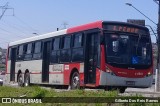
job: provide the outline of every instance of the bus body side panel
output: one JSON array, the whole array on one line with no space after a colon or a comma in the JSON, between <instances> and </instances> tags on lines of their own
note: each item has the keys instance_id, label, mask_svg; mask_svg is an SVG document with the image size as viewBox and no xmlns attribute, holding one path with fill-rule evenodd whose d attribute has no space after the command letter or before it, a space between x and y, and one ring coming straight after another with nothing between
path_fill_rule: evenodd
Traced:
<instances>
[{"instance_id":1,"label":"bus body side panel","mask_svg":"<svg viewBox=\"0 0 160 106\"><path fill-rule=\"evenodd\" d=\"M79 78L80 82L80 86L84 85L84 63L74 63L70 64L65 64L64 67L64 85L69 85L70 84L71 72L76 69L79 73L79 76L80 80Z\"/></svg>"},{"instance_id":2,"label":"bus body side panel","mask_svg":"<svg viewBox=\"0 0 160 106\"><path fill-rule=\"evenodd\" d=\"M73 63L69 64L65 64L64 67L64 83L65 85L69 85L71 74L72 70L74 70L74 69L79 71L80 67L80 64L78 63Z\"/></svg>"},{"instance_id":3,"label":"bus body side panel","mask_svg":"<svg viewBox=\"0 0 160 106\"><path fill-rule=\"evenodd\" d=\"M16 80L17 78L18 71L21 71L22 72L22 76L24 76L26 70L28 70L30 74L30 82L33 83L41 83L41 76L42 64L42 60L34 60L30 61L22 61L16 62L15 68L16 72Z\"/></svg>"},{"instance_id":4,"label":"bus body side panel","mask_svg":"<svg viewBox=\"0 0 160 106\"><path fill-rule=\"evenodd\" d=\"M59 85L63 85L64 83L63 78L64 80L64 64L55 64L53 65L49 65L49 84Z\"/></svg>"},{"instance_id":5,"label":"bus body side panel","mask_svg":"<svg viewBox=\"0 0 160 106\"><path fill-rule=\"evenodd\" d=\"M80 63L80 67L79 71L80 75L80 86L84 86L84 63Z\"/></svg>"},{"instance_id":6,"label":"bus body side panel","mask_svg":"<svg viewBox=\"0 0 160 106\"><path fill-rule=\"evenodd\" d=\"M80 77L79 75L80 79L80 86L83 86L84 84L84 63L73 63L69 64L58 64L50 65L49 68L49 84L56 85L69 85L70 83L71 72L76 69L79 73Z\"/></svg>"}]
</instances>

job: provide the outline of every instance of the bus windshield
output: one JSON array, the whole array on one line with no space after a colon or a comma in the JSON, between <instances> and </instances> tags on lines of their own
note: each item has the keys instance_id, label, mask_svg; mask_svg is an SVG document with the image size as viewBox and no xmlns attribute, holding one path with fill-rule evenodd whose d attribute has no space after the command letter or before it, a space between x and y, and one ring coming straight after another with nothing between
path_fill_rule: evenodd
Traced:
<instances>
[{"instance_id":1,"label":"bus windshield","mask_svg":"<svg viewBox=\"0 0 160 106\"><path fill-rule=\"evenodd\" d=\"M118 67L123 67L130 68L128 67L135 68L148 68L151 64L152 59L151 53L152 55L151 49L152 51L150 38L144 35L132 34L133 35L125 34L119 34L115 33L117 34L107 34L105 35L106 49L106 60L108 64Z\"/></svg>"}]
</instances>

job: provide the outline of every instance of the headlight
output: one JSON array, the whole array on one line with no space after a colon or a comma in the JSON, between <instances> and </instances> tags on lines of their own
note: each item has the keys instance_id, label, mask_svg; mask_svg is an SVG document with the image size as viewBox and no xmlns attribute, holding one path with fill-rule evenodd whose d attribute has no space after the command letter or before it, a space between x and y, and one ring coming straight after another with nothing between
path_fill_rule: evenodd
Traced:
<instances>
[{"instance_id":1,"label":"headlight","mask_svg":"<svg viewBox=\"0 0 160 106\"><path fill-rule=\"evenodd\" d=\"M150 73L149 71L145 77L148 77L152 75L151 71Z\"/></svg>"}]
</instances>

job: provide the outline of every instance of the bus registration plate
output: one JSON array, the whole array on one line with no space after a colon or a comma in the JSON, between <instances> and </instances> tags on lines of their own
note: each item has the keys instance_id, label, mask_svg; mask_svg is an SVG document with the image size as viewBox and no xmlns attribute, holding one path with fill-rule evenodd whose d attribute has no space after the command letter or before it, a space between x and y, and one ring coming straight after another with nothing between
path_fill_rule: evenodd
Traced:
<instances>
[{"instance_id":1,"label":"bus registration plate","mask_svg":"<svg viewBox=\"0 0 160 106\"><path fill-rule=\"evenodd\" d=\"M134 86L135 85L135 81L126 81L126 85Z\"/></svg>"}]
</instances>

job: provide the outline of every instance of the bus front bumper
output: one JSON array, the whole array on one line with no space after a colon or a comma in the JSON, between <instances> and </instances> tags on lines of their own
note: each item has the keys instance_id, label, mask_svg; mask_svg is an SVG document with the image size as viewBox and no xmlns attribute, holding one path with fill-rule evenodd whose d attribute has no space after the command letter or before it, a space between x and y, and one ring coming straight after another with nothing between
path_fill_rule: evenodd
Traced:
<instances>
[{"instance_id":1,"label":"bus front bumper","mask_svg":"<svg viewBox=\"0 0 160 106\"><path fill-rule=\"evenodd\" d=\"M100 85L103 86L122 86L129 87L142 88L140 87L145 88L150 87L152 84L153 77L152 75L147 77L141 78L133 78L121 77L109 74L109 73L102 71L101 70L100 79Z\"/></svg>"}]
</instances>

